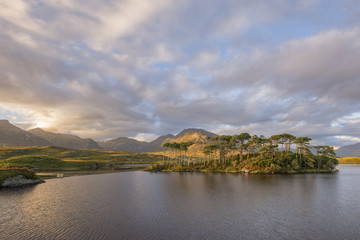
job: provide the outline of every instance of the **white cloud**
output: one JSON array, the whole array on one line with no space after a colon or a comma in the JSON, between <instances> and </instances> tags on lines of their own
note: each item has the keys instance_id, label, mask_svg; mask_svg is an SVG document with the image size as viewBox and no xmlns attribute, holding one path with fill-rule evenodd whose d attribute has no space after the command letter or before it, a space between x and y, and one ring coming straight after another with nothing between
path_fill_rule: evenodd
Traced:
<instances>
[{"instance_id":1,"label":"white cloud","mask_svg":"<svg viewBox=\"0 0 360 240\"><path fill-rule=\"evenodd\" d=\"M12 109L24 117L17 120L26 126L40 126L59 132L70 132L84 137L107 138L126 136L149 140L159 134L176 133L187 127L200 127L220 133L243 132L269 135L284 132L324 139L329 142L337 140L330 136L348 135L356 138L360 136L358 118L351 115L359 109L360 70L359 61L360 32L358 24L354 23L349 28L338 24L336 28L319 16L321 6L315 1L241 1L229 0L223 1L209 0L172 2L168 0L159 0L146 2L138 0L114 1L72 1L66 0L44 1L15 1L0 2L0 45L7 48L0 48L0 106ZM304 37L310 35L305 26L288 30L286 24L301 21L313 21L313 27L320 30L308 37L295 38L286 31L305 31ZM277 23L282 31L272 33L277 43L267 43L267 35Z\"/></svg>"},{"instance_id":2,"label":"white cloud","mask_svg":"<svg viewBox=\"0 0 360 240\"><path fill-rule=\"evenodd\" d=\"M140 133L141 134L137 134L134 138L139 141L143 141L148 142L155 140L158 136L155 134L151 134L153 133L148 134Z\"/></svg>"},{"instance_id":3,"label":"white cloud","mask_svg":"<svg viewBox=\"0 0 360 240\"><path fill-rule=\"evenodd\" d=\"M130 34L134 34L138 31L142 24L144 24L152 17L156 14L166 9L171 3L167 0L144 1L138 0L129 0L125 1L122 1L110 6L103 11L97 11L94 15L100 20L100 24L92 31L93 33L92 39L90 43L95 49L105 49L114 44L120 38Z\"/></svg>"},{"instance_id":4,"label":"white cloud","mask_svg":"<svg viewBox=\"0 0 360 240\"><path fill-rule=\"evenodd\" d=\"M44 23L40 20L32 17L30 13L31 9L31 3L26 1L18 0L13 0L11 1L0 1L0 17L7 21L13 24L23 30L27 30L35 34L45 35L44 27Z\"/></svg>"},{"instance_id":5,"label":"white cloud","mask_svg":"<svg viewBox=\"0 0 360 240\"><path fill-rule=\"evenodd\" d=\"M31 48L38 48L38 45L31 36L25 33L21 32L8 32L9 36L10 36L16 41L21 44L25 45Z\"/></svg>"}]
</instances>

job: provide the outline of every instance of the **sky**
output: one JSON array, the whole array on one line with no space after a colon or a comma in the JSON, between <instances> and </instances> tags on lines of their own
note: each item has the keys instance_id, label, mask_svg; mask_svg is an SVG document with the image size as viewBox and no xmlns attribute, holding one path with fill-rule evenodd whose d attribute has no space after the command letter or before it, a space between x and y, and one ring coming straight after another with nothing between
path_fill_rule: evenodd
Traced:
<instances>
[{"instance_id":1,"label":"sky","mask_svg":"<svg viewBox=\"0 0 360 240\"><path fill-rule=\"evenodd\" d=\"M105 0L101 1L61 0L0 0L0 119L6 119L24 129L39 127L50 131L73 134L98 140L127 136L142 140L152 140L158 136L170 133L175 134L186 128L201 128L220 134L237 134L244 132L268 136L285 132L314 139L314 143L340 146L360 142L360 1L354 0L172 0Z\"/></svg>"}]
</instances>

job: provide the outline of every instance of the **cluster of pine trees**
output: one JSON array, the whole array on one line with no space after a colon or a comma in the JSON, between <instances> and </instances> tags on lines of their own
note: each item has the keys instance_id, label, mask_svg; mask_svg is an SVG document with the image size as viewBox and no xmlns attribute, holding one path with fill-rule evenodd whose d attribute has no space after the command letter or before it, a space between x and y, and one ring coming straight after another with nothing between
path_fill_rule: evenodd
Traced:
<instances>
[{"instance_id":1,"label":"cluster of pine trees","mask_svg":"<svg viewBox=\"0 0 360 240\"><path fill-rule=\"evenodd\" d=\"M243 171L280 173L281 172L300 172L310 170L319 170L332 171L338 162L333 148L329 146L313 146L309 144L312 139L305 137L297 137L286 133L272 136L268 138L263 136L251 135L247 133L242 133L238 135L223 135L194 142L182 142L184 143L170 142L166 143L162 146L167 148L169 153L167 158L163 162L150 167L150 170L198 170L213 169L234 172Z\"/></svg>"}]
</instances>

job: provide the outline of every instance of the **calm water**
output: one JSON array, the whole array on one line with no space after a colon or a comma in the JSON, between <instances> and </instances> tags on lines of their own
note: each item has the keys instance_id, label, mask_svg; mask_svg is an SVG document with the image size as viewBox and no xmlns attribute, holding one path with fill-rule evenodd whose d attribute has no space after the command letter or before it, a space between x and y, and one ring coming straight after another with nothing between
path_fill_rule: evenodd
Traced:
<instances>
[{"instance_id":1,"label":"calm water","mask_svg":"<svg viewBox=\"0 0 360 240\"><path fill-rule=\"evenodd\" d=\"M318 174L311 175L267 176L252 176L224 174L123 172L110 174L83 176L47 180L47 182L34 187L19 189L4 189L0 191L0 239L241 239L359 239L360 233L360 166L339 166L340 172L332 175Z\"/></svg>"}]
</instances>

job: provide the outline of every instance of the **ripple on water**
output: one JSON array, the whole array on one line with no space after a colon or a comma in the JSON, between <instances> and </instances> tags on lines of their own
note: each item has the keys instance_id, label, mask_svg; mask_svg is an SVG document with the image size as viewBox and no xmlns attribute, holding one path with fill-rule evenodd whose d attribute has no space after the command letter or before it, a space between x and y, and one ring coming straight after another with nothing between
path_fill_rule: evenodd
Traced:
<instances>
[{"instance_id":1,"label":"ripple on water","mask_svg":"<svg viewBox=\"0 0 360 240\"><path fill-rule=\"evenodd\" d=\"M1 239L214 239L355 239L359 236L358 219L360 211L356 204L360 198L360 167L340 167L340 173L331 175L315 174L311 175L271 176L249 176L229 174L172 173L166 174L156 174L144 172L125 172L110 174L72 177L60 179L50 179L44 184L22 189L1 189L0 194L0 233Z\"/></svg>"}]
</instances>

